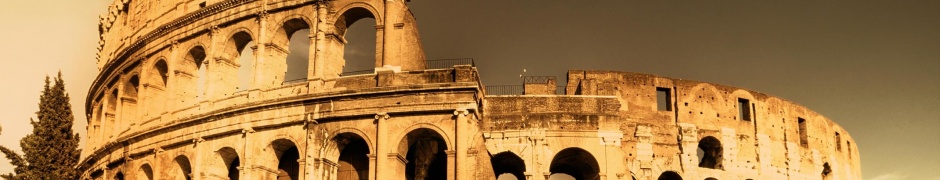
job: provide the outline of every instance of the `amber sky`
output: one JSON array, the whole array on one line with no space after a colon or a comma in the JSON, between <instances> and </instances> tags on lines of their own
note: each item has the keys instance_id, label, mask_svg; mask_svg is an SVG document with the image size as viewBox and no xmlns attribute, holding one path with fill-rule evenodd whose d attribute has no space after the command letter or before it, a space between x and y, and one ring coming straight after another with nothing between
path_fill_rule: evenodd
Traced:
<instances>
[{"instance_id":1,"label":"amber sky","mask_svg":"<svg viewBox=\"0 0 940 180\"><path fill-rule=\"evenodd\" d=\"M519 84L518 74L527 68L527 75L553 75L563 79L567 69L586 69L630 71L737 86L785 98L817 111L846 128L859 146L864 179L940 179L940 82L940 1L748 1L744 0L666 1L567 1L499 0L447 1L413 0L410 4L418 21L425 51L429 59L473 57L486 85ZM111 1L66 1L0 0L0 80L3 84L0 90L0 145L18 149L18 140L31 131L28 121L35 113L44 75L54 75L59 70L63 71L76 117L75 130L84 134L84 97L96 73L97 17ZM0 157L0 173L12 172L12 168L5 158Z\"/></svg>"}]
</instances>

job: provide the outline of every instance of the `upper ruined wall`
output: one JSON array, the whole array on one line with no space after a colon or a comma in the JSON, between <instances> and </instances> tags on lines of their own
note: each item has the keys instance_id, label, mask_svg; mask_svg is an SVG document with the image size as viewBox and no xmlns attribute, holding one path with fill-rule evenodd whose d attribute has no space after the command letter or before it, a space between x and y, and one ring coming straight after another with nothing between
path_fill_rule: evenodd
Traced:
<instances>
[{"instance_id":1,"label":"upper ruined wall","mask_svg":"<svg viewBox=\"0 0 940 180\"><path fill-rule=\"evenodd\" d=\"M573 70L568 72L568 84L560 88L565 88L565 95L541 92L538 84L525 84L526 95L487 96L484 105L484 129L494 132L530 131L538 129L550 131L593 130L600 132L622 132L623 139L621 147L628 163L622 166L636 168L635 164L651 164L653 174L668 171L673 171L694 177L717 177L721 179L728 179L761 177L773 179L786 178L818 178L827 167L836 174L836 179L861 178L859 155L855 141L844 128L822 115L796 103L751 90L711 83L656 76L649 74L609 71L591 71ZM700 141L708 137L718 139L723 150L723 158L716 169L699 167L699 161L695 159ZM555 88L554 81L543 85L550 89ZM640 168L630 172L643 172Z\"/></svg>"}]
</instances>

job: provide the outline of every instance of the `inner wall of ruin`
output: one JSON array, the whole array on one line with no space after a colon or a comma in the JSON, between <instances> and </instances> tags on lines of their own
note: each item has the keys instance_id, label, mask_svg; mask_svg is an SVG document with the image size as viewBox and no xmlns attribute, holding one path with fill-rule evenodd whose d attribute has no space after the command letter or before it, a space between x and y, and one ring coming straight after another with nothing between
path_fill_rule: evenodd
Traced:
<instances>
[{"instance_id":1,"label":"inner wall of ruin","mask_svg":"<svg viewBox=\"0 0 940 180\"><path fill-rule=\"evenodd\" d=\"M546 179L562 174L579 179L857 179L861 177L858 151L847 131L823 116L797 104L775 97L735 87L635 73L573 70L568 73L568 85L557 87L554 78L524 83L522 93L511 95L490 95L471 61L425 61L416 22L404 0L190 0L178 2L131 0L116 0L100 19L97 61L100 72L86 97L87 137L79 167L83 179L496 179L510 175L520 179ZM358 73L345 72L346 29L359 19L374 19L376 45L374 68ZM309 49L293 50L289 40L296 38L309 39ZM303 67L291 67L287 56L307 57ZM300 69L301 79L288 77L288 72Z\"/></svg>"}]
</instances>

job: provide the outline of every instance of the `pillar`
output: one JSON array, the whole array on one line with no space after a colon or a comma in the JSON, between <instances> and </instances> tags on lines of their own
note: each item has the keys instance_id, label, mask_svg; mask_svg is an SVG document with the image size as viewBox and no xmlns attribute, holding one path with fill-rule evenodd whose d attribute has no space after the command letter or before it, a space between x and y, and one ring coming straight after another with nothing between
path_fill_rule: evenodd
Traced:
<instances>
[{"instance_id":1,"label":"pillar","mask_svg":"<svg viewBox=\"0 0 940 180\"><path fill-rule=\"evenodd\" d=\"M468 114L469 114L467 109L458 109L454 111L456 121L456 156L455 160L457 173L456 176L458 180L468 180L472 177L468 176L471 172L468 165L470 164L467 160L467 152L469 148L469 139L470 141L469 135Z\"/></svg>"},{"instance_id":2,"label":"pillar","mask_svg":"<svg viewBox=\"0 0 940 180\"><path fill-rule=\"evenodd\" d=\"M389 149L393 146L388 140L388 125L386 121L391 117L387 113L381 112L375 116L377 126L376 137L376 154L378 155L376 159L375 167L387 167L391 166L388 157L392 155L389 153ZM375 177L389 177L393 174L388 171L393 169L391 168L383 168L379 169L376 169Z\"/></svg>"}]
</instances>

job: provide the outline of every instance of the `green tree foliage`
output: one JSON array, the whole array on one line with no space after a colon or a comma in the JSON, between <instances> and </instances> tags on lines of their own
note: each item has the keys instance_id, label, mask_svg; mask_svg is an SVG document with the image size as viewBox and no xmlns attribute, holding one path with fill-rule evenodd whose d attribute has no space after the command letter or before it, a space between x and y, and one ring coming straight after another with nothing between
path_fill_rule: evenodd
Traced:
<instances>
[{"instance_id":1,"label":"green tree foliage","mask_svg":"<svg viewBox=\"0 0 940 180\"><path fill-rule=\"evenodd\" d=\"M77 133L73 133L72 128L74 118L69 101L69 97L65 90L61 72L57 76L54 80L54 85L50 86L50 78L46 76L44 88L40 97L39 110L36 114L38 121L30 119L33 129L32 133L21 139L20 144L24 154L20 155L6 147L0 146L0 149L14 167L14 173L0 176L5 179L78 179L78 174L74 166L78 163L80 152L77 147L80 139Z\"/></svg>"}]
</instances>

